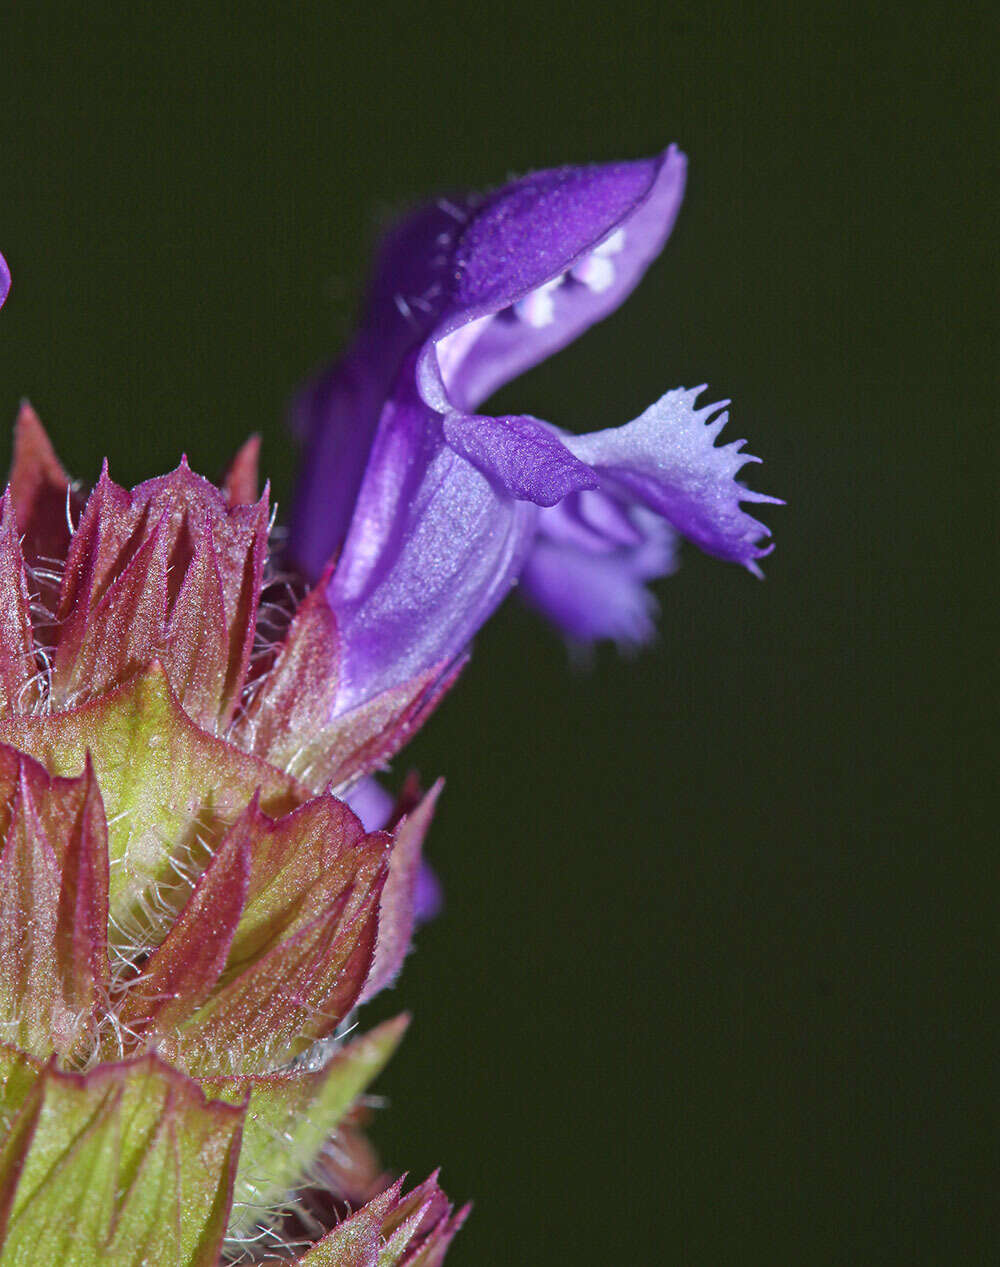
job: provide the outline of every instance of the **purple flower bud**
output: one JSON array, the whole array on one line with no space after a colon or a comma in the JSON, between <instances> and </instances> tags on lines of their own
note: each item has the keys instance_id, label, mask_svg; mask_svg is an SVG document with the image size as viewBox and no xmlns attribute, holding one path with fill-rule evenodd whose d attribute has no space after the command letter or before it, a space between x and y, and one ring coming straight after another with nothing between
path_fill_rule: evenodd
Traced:
<instances>
[{"instance_id":1,"label":"purple flower bud","mask_svg":"<svg viewBox=\"0 0 1000 1267\"><path fill-rule=\"evenodd\" d=\"M674 569L676 533L721 558L741 563L757 574L768 530L742 510L740 501L773 501L736 483L736 472L750 459L741 443L714 446L726 416L718 405L695 409L699 389L671 391L629 425L577 437L528 415L494 417L477 412L485 397L611 312L630 293L668 236L682 200L686 162L673 146L652 160L537 172L482 198L445 199L411 217L386 242L360 334L342 362L299 399L298 420L308 448L293 528L293 552L314 576L334 556L337 560L327 591L341 640L342 660L335 715L458 655L520 576L527 599L576 640L646 641L652 634L654 603L644 584Z\"/></svg>"}]
</instances>

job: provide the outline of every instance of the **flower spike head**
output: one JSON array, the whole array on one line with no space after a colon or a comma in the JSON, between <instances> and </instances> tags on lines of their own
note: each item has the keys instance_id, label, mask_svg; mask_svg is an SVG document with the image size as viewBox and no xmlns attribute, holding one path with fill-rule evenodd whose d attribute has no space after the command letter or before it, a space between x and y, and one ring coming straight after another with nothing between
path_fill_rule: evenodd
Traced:
<instances>
[{"instance_id":1,"label":"flower spike head","mask_svg":"<svg viewBox=\"0 0 1000 1267\"><path fill-rule=\"evenodd\" d=\"M53 831L64 848L69 829L46 826L56 811L44 809L54 795L95 808L64 811L92 824L83 839L104 858L104 897L89 920L119 930L109 949L125 973L141 959L144 985L131 988L115 1011L114 1041L124 1054L149 1041L187 1070L201 1069L205 1052L236 1051L249 1067L287 1058L331 1032L363 994L368 998L393 979L410 943L421 842L434 797L390 834L366 831L348 806L322 790L331 771L365 772L366 753L385 754L408 731L391 707L372 707L347 728L323 728L299 698L326 700L338 670L323 638L336 638L336 628L310 633L310 613L328 611L323 593L306 600L292 623L289 646L254 679L252 715L245 687L261 592L268 519L266 499L246 505L252 475L231 481L231 503L186 465L127 492L102 471L60 559L49 558L49 574L60 580L50 652L35 634L50 624L43 606L32 602L14 509L19 503L31 524L65 478L34 415L19 430L21 449L10 488L0 501L0 599L5 618L0 643L0 739L30 771L38 761L57 779L50 792L43 774L11 776L9 821L3 818L4 784L0 777L0 895L13 894L9 952L0 947L8 982L21 982L0 1022L55 1036L58 1050L73 1048L71 1019L59 1020L59 966L25 961L19 974L11 958L30 950L16 912L37 909L23 927L51 930L37 941L38 955L74 934L58 932L65 911L58 849L49 863ZM319 775L318 798L290 772L297 754L288 737L307 746ZM94 773L86 797L73 781L84 767ZM77 1008L79 1024L93 1037L92 1021ZM303 652L292 636L301 622Z\"/></svg>"},{"instance_id":2,"label":"flower spike head","mask_svg":"<svg viewBox=\"0 0 1000 1267\"><path fill-rule=\"evenodd\" d=\"M671 391L631 425L576 437L527 414L492 418L477 411L488 393L579 335L629 294L670 233L683 193L686 160L674 147L652 160L536 173L485 197L442 201L403 224L383 254L363 331L343 362L299 402L308 452L291 547L307 570L332 567L325 591L338 632L338 685L330 706L332 719L364 706L373 693L387 693L453 663L519 577L527 598L577 641L608 637L639 644L652 636L654 603L644 585L674 570L677 534L715 555L757 571L768 530L741 509L740 502L775 500L747 491L734 477L749 458L738 443L716 446L720 405L696 409L697 391Z\"/></svg>"},{"instance_id":3,"label":"flower spike head","mask_svg":"<svg viewBox=\"0 0 1000 1267\"><path fill-rule=\"evenodd\" d=\"M267 496L257 499L256 442L243 446L219 490L181 463L176 471L127 491L104 471L85 501L64 472L35 414L25 405L18 420L13 470L0 507L0 1259L134 1267L137 1261L215 1267L254 1246L273 1247L282 1262L352 1208L396 1248L387 1263L437 1263L458 1223L433 1180L404 1199L398 1186L372 1208L363 1205L387 1184L364 1140L355 1101L399 1044L406 1017L345 1043L354 1008L394 982L419 914L422 844L440 788L406 794L385 829L370 830L326 784L354 780L398 747L428 706L427 683L408 684L329 725L328 704L338 682L337 627L323 588L284 610L285 640L276 647L262 611L268 528ZM320 1193L331 1217L319 1225L289 1214L305 1191ZM332 1260L344 1267L367 1265L342 1239ZM346 1131L336 1168L324 1165L334 1131Z\"/></svg>"},{"instance_id":4,"label":"flower spike head","mask_svg":"<svg viewBox=\"0 0 1000 1267\"><path fill-rule=\"evenodd\" d=\"M356 1007L396 981L417 925L441 900L421 853L442 784L424 794L411 776L394 806L371 779L423 722L462 667L469 641L513 585L573 638L644 642L654 631L648 581L673 570L678 538L757 572L767 533L742 503L774 501L739 484L743 442L717 444L723 405L696 406L701 389L670 391L629 425L577 436L527 412L495 416L483 410L488 395L616 309L668 238L684 191L685 159L674 147L649 160L538 172L487 195L441 200L410 217L385 241L361 330L341 364L301 395L296 412L309 455L292 533L292 554L316 584L307 594L268 565L268 488L258 497L257 439L243 446L218 489L186 465L128 491L103 472L88 493L66 475L30 405L18 417L13 468L0 502L0 1260L214 1267L228 1261L297 1262L303 1267L438 1267L467 1210L454 1212L433 1175L407 1193L383 1173L362 1132L367 1108L358 1098L403 1037L405 1016L347 1042ZM0 257L0 305L10 286Z\"/></svg>"}]
</instances>

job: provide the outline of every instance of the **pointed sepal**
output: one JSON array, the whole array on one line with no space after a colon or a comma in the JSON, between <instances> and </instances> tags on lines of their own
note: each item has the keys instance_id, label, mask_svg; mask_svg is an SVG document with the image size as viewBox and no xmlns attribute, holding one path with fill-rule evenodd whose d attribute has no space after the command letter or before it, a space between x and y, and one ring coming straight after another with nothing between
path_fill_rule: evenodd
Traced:
<instances>
[{"instance_id":1,"label":"pointed sepal","mask_svg":"<svg viewBox=\"0 0 1000 1267\"><path fill-rule=\"evenodd\" d=\"M42 696L32 629L30 600L19 533L13 509L12 495L9 489L0 499L0 713L7 711L29 711Z\"/></svg>"},{"instance_id":2,"label":"pointed sepal","mask_svg":"<svg viewBox=\"0 0 1000 1267\"><path fill-rule=\"evenodd\" d=\"M120 684L155 658L161 662L180 701L192 719L209 729L223 731L235 712L247 676L262 585L268 526L267 494L255 505L230 505L222 493L183 463L174 471L128 491L113 482L105 469L90 496L69 546L58 605L58 634L51 693L56 707L76 705Z\"/></svg>"},{"instance_id":3,"label":"pointed sepal","mask_svg":"<svg viewBox=\"0 0 1000 1267\"><path fill-rule=\"evenodd\" d=\"M468 1216L471 1207L467 1206L455 1212L438 1184L436 1173L403 1197L401 1179L341 1223L302 1256L295 1260L296 1267L440 1267L453 1238Z\"/></svg>"},{"instance_id":4,"label":"pointed sepal","mask_svg":"<svg viewBox=\"0 0 1000 1267\"><path fill-rule=\"evenodd\" d=\"M443 788L443 779L438 781L410 812L403 815L394 830L389 872L380 903L378 937L372 969L360 1001L365 1002L394 981L409 950L416 921L418 888L423 842L432 822L437 801Z\"/></svg>"},{"instance_id":5,"label":"pointed sepal","mask_svg":"<svg viewBox=\"0 0 1000 1267\"><path fill-rule=\"evenodd\" d=\"M413 736L445 695L464 665L464 658L446 671L439 665L413 679L382 692L344 713L337 713L340 655L336 618L325 594L329 572L304 600L293 619L272 668L254 687L244 715L237 720L233 736L250 750L289 771L313 790L346 788L370 771L382 767Z\"/></svg>"},{"instance_id":6,"label":"pointed sepal","mask_svg":"<svg viewBox=\"0 0 1000 1267\"><path fill-rule=\"evenodd\" d=\"M259 495L259 458L261 439L259 435L255 434L249 437L236 453L222 481L221 490L229 505L250 505L258 501Z\"/></svg>"},{"instance_id":7,"label":"pointed sepal","mask_svg":"<svg viewBox=\"0 0 1000 1267\"><path fill-rule=\"evenodd\" d=\"M225 967L246 900L250 882L250 847L257 796L249 809L226 834L197 881L191 895L164 939L142 965L137 979L123 982L124 997L118 1012L122 1031L137 1043L154 1042L158 1033L168 1033L185 1020L206 1001Z\"/></svg>"},{"instance_id":8,"label":"pointed sepal","mask_svg":"<svg viewBox=\"0 0 1000 1267\"><path fill-rule=\"evenodd\" d=\"M327 601L322 584L308 594L296 612L271 667L264 677L253 684L243 715L236 719L234 730L235 741L275 764L304 773L310 786L323 787L322 775L317 779L310 777L315 759L312 742L328 722L333 709L339 677L339 642L334 614Z\"/></svg>"},{"instance_id":9,"label":"pointed sepal","mask_svg":"<svg viewBox=\"0 0 1000 1267\"><path fill-rule=\"evenodd\" d=\"M380 1250L383 1245L382 1226L390 1214L396 1201L399 1185L396 1184L371 1200L355 1213L347 1217L304 1254L294 1261L294 1267L381 1267Z\"/></svg>"},{"instance_id":10,"label":"pointed sepal","mask_svg":"<svg viewBox=\"0 0 1000 1267\"><path fill-rule=\"evenodd\" d=\"M81 501L62 465L36 412L28 401L23 401L15 423L13 458L8 480L14 513L22 537L25 557L30 568L38 569L41 595L45 606L54 612L54 602L58 589L58 575L52 572L53 565L65 559L71 535L71 523L79 513Z\"/></svg>"},{"instance_id":11,"label":"pointed sepal","mask_svg":"<svg viewBox=\"0 0 1000 1267\"><path fill-rule=\"evenodd\" d=\"M34 757L54 775L77 775L89 751L108 815L112 946L124 955L158 944L191 890L188 881L198 875L224 835L259 789L261 809L277 818L307 799L306 791L285 773L205 732L192 722L171 692L164 670L156 665L126 685L72 710L43 716L0 717L0 740Z\"/></svg>"},{"instance_id":12,"label":"pointed sepal","mask_svg":"<svg viewBox=\"0 0 1000 1267\"><path fill-rule=\"evenodd\" d=\"M65 1057L92 1042L109 984L107 940L108 908L107 827L94 771L89 761L78 778L52 778L31 758L0 744L0 1035L41 1057L54 1052Z\"/></svg>"},{"instance_id":13,"label":"pointed sepal","mask_svg":"<svg viewBox=\"0 0 1000 1267\"><path fill-rule=\"evenodd\" d=\"M358 999L371 970L378 920L378 905L388 868L388 837L375 832L350 847L349 863L331 886L322 886L320 896L299 906L278 932L254 948L253 957L245 964L236 955L209 1000L173 1034L163 1035L158 1046L167 1058L197 1076L208 1076L228 1067L256 1073L274 1070L308 1048L315 1040L330 1035Z\"/></svg>"},{"instance_id":14,"label":"pointed sepal","mask_svg":"<svg viewBox=\"0 0 1000 1267\"><path fill-rule=\"evenodd\" d=\"M311 777L320 772L330 786L340 789L348 788L365 775L385 767L393 756L410 741L436 709L459 676L467 661L467 655L461 655L449 665L439 664L396 687L391 687L355 708L337 716L313 740L310 751L315 754Z\"/></svg>"},{"instance_id":15,"label":"pointed sepal","mask_svg":"<svg viewBox=\"0 0 1000 1267\"><path fill-rule=\"evenodd\" d=\"M466 1206L454 1213L446 1195L438 1184L438 1171L398 1201L383 1225L383 1234L386 1240L378 1267L439 1267L453 1238L464 1222L472 1207Z\"/></svg>"},{"instance_id":16,"label":"pointed sepal","mask_svg":"<svg viewBox=\"0 0 1000 1267\"><path fill-rule=\"evenodd\" d=\"M0 1210L7 1214L0 1229L0 1261L13 1267L56 1262L62 1267L89 1267L98 1261L110 1267L216 1267L229 1215L244 1113L243 1106L207 1101L197 1085L152 1055L134 1062L101 1066L85 1075L62 1072L51 1066L36 1081L12 1123L0 1155Z\"/></svg>"},{"instance_id":17,"label":"pointed sepal","mask_svg":"<svg viewBox=\"0 0 1000 1267\"><path fill-rule=\"evenodd\" d=\"M230 1236L253 1238L274 1221L267 1211L283 1209L288 1195L309 1179L317 1157L334 1134L351 1105L384 1068L395 1051L409 1022L403 1015L340 1048L323 1067L286 1069L269 1075L202 1079L200 1083L208 1096L236 1103L248 1102L239 1170L237 1176Z\"/></svg>"},{"instance_id":18,"label":"pointed sepal","mask_svg":"<svg viewBox=\"0 0 1000 1267\"><path fill-rule=\"evenodd\" d=\"M350 808L330 795L313 799L275 822L260 810L255 798L222 840L163 941L143 964L135 981L122 981L121 1027L135 1042L152 1044L190 1071L202 1075L237 1068L273 1067L330 1029L355 1002L370 971L369 943L376 918L372 910L388 869L390 838L383 833L367 834Z\"/></svg>"}]
</instances>

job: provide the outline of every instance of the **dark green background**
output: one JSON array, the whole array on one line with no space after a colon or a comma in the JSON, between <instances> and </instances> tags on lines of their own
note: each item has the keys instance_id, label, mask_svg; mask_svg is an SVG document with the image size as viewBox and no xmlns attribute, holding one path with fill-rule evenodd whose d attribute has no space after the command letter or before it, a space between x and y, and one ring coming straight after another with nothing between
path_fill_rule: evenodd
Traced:
<instances>
[{"instance_id":1,"label":"dark green background","mask_svg":"<svg viewBox=\"0 0 1000 1267\"><path fill-rule=\"evenodd\" d=\"M386 1159L419 1175L441 1161L448 1190L477 1209L450 1262L473 1265L985 1263L995 1139L987 1051L996 872L986 802L992 788L977 675L988 649L983 622L995 525L988 310L995 229L987 230L992 27L985 6L885 20L835 6L814 21L803 7L583 4L387 5L362 18L350 7L174 5L142 18L128 5L6 11L3 17L0 236L16 285L0 321L0 409L11 418L21 393L34 400L72 471L92 479L106 451L121 482L171 467L185 448L198 469L215 474L245 433L260 428L279 500L287 500L294 460L281 420L289 390L345 338L377 221L398 204L444 187L488 185L534 166L646 154L675 139L691 156L689 196L671 245L627 307L557 359L504 390L502 403L584 431L630 419L667 387L704 381L735 402L731 427L767 460L750 479L790 503L766 512L779 541L764 584L689 549L679 576L662 586L662 642L632 662L602 652L592 673L571 670L559 641L513 604L489 625L465 678L409 757L450 782L429 850L448 888L448 912L424 933L390 1004L415 1011L414 1029L382 1087L393 1101L376 1126Z\"/></svg>"}]
</instances>

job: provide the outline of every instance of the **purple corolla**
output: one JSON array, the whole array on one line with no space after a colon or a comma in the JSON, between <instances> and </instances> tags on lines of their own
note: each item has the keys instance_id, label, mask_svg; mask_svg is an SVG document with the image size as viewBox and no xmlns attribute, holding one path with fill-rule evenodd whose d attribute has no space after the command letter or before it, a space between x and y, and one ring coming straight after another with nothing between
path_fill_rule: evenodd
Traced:
<instances>
[{"instance_id":1,"label":"purple corolla","mask_svg":"<svg viewBox=\"0 0 1000 1267\"><path fill-rule=\"evenodd\" d=\"M11 280L9 269L2 254L0 254L0 307L2 307L10 290Z\"/></svg>"},{"instance_id":2,"label":"purple corolla","mask_svg":"<svg viewBox=\"0 0 1000 1267\"><path fill-rule=\"evenodd\" d=\"M652 633L653 602L644 584L673 569L677 534L756 573L769 531L742 509L741 502L775 501L738 484L736 474L752 457L741 452L743 441L716 446L727 402L696 408L701 388L669 392L628 425L578 437L527 414L497 417L478 412L483 401L499 387L576 337L623 302L666 241L683 198L686 161L674 146L649 160L536 172L489 195L440 201L405 220L384 243L361 330L344 359L303 394L295 411L306 449L292 531L292 551L306 571L316 576L334 559L326 596L337 620L341 654L335 716L458 655L520 577L525 597L577 641L644 642Z\"/></svg>"}]
</instances>

